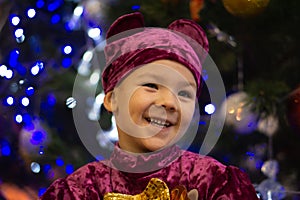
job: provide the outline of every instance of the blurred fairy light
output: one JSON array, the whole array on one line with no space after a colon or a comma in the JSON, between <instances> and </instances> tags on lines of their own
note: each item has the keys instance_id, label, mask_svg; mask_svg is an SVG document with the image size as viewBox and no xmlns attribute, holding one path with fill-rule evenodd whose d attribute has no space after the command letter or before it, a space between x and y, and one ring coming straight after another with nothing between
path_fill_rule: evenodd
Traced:
<instances>
[{"instance_id":1,"label":"blurred fairy light","mask_svg":"<svg viewBox=\"0 0 300 200\"><path fill-rule=\"evenodd\" d=\"M103 103L105 95L102 91L101 93L98 94L95 99L95 103L99 105L101 105Z\"/></svg>"},{"instance_id":2,"label":"blurred fairy light","mask_svg":"<svg viewBox=\"0 0 300 200\"><path fill-rule=\"evenodd\" d=\"M22 97L21 100L21 104L25 107L27 107L29 105L30 101L28 97Z\"/></svg>"},{"instance_id":3,"label":"blurred fairy light","mask_svg":"<svg viewBox=\"0 0 300 200\"><path fill-rule=\"evenodd\" d=\"M11 24L15 26L17 26L20 22L20 18L18 16L14 15L15 16L11 16Z\"/></svg>"},{"instance_id":4,"label":"blurred fairy light","mask_svg":"<svg viewBox=\"0 0 300 200\"><path fill-rule=\"evenodd\" d=\"M93 121L98 121L100 117L100 108L104 100L104 96L105 96L103 92L102 92L98 94L95 99L92 107L89 113L88 114L88 118Z\"/></svg>"},{"instance_id":5,"label":"blurred fairy light","mask_svg":"<svg viewBox=\"0 0 300 200\"><path fill-rule=\"evenodd\" d=\"M10 79L12 78L14 73L13 72L10 68L9 70L6 65L1 65L0 68L0 76L6 78L6 79Z\"/></svg>"},{"instance_id":6,"label":"blurred fairy light","mask_svg":"<svg viewBox=\"0 0 300 200\"><path fill-rule=\"evenodd\" d=\"M11 106L12 105L16 102L15 101L14 97L10 96L9 95L6 99L6 103Z\"/></svg>"},{"instance_id":7,"label":"blurred fairy light","mask_svg":"<svg viewBox=\"0 0 300 200\"><path fill-rule=\"evenodd\" d=\"M78 5L80 6L78 6L74 9L73 14L70 20L66 23L65 28L68 31L78 29L80 26L80 18L82 15L84 10L82 6Z\"/></svg>"},{"instance_id":8,"label":"blurred fairy light","mask_svg":"<svg viewBox=\"0 0 300 200\"><path fill-rule=\"evenodd\" d=\"M35 63L36 64L32 66L30 70L31 74L35 76L36 75L44 68L44 63L39 61Z\"/></svg>"},{"instance_id":9,"label":"blurred fairy light","mask_svg":"<svg viewBox=\"0 0 300 200\"><path fill-rule=\"evenodd\" d=\"M76 102L75 98L71 97L70 97L66 99L66 106L71 109L75 108L76 104Z\"/></svg>"},{"instance_id":10,"label":"blurred fairy light","mask_svg":"<svg viewBox=\"0 0 300 200\"><path fill-rule=\"evenodd\" d=\"M72 51L72 47L69 45L67 45L63 47L63 53L67 55L71 53Z\"/></svg>"},{"instance_id":11,"label":"blurred fairy light","mask_svg":"<svg viewBox=\"0 0 300 200\"><path fill-rule=\"evenodd\" d=\"M82 59L84 60L82 61L89 62L92 60L93 56L93 52L90 50L89 50L85 52Z\"/></svg>"},{"instance_id":12,"label":"blurred fairy light","mask_svg":"<svg viewBox=\"0 0 300 200\"><path fill-rule=\"evenodd\" d=\"M135 11L135 10L139 10L140 9L140 5L134 5L130 8Z\"/></svg>"},{"instance_id":13,"label":"blurred fairy light","mask_svg":"<svg viewBox=\"0 0 300 200\"><path fill-rule=\"evenodd\" d=\"M79 17L83 14L84 8L83 10L83 6L78 6L74 9L73 14L75 16Z\"/></svg>"},{"instance_id":14,"label":"blurred fairy light","mask_svg":"<svg viewBox=\"0 0 300 200\"><path fill-rule=\"evenodd\" d=\"M63 166L64 164L64 160L60 157L59 156L56 160L56 165L59 166Z\"/></svg>"},{"instance_id":15,"label":"blurred fairy light","mask_svg":"<svg viewBox=\"0 0 300 200\"><path fill-rule=\"evenodd\" d=\"M31 74L33 75L37 75L38 74L40 69L39 68L37 65L34 65L31 69Z\"/></svg>"},{"instance_id":16,"label":"blurred fairy light","mask_svg":"<svg viewBox=\"0 0 300 200\"><path fill-rule=\"evenodd\" d=\"M11 79L13 76L13 71L9 69L7 70L5 75L6 79Z\"/></svg>"},{"instance_id":17,"label":"blurred fairy light","mask_svg":"<svg viewBox=\"0 0 300 200\"><path fill-rule=\"evenodd\" d=\"M70 174L74 172L74 166L70 164L67 164L65 170L67 174Z\"/></svg>"},{"instance_id":18,"label":"blurred fairy light","mask_svg":"<svg viewBox=\"0 0 300 200\"><path fill-rule=\"evenodd\" d=\"M50 0L47 6L48 11L53 12L59 8L64 2L63 0L52 0L51 2Z\"/></svg>"},{"instance_id":19,"label":"blurred fairy light","mask_svg":"<svg viewBox=\"0 0 300 200\"><path fill-rule=\"evenodd\" d=\"M100 118L100 112L101 106L103 102L104 98L104 93L99 93L101 94L98 94L96 98L94 100L93 105L88 115L88 118L93 121L98 121Z\"/></svg>"},{"instance_id":20,"label":"blurred fairy light","mask_svg":"<svg viewBox=\"0 0 300 200\"><path fill-rule=\"evenodd\" d=\"M206 113L211 115L212 114L215 112L215 106L212 104L207 104L204 109L205 109L205 111Z\"/></svg>"},{"instance_id":21,"label":"blurred fairy light","mask_svg":"<svg viewBox=\"0 0 300 200\"><path fill-rule=\"evenodd\" d=\"M0 157L1 155L4 156L10 156L11 152L11 149L9 143L5 140L0 140Z\"/></svg>"},{"instance_id":22,"label":"blurred fairy light","mask_svg":"<svg viewBox=\"0 0 300 200\"><path fill-rule=\"evenodd\" d=\"M40 146L39 153L41 155L45 154L44 153L44 146Z\"/></svg>"},{"instance_id":23,"label":"blurred fairy light","mask_svg":"<svg viewBox=\"0 0 300 200\"><path fill-rule=\"evenodd\" d=\"M27 15L30 19L31 18L35 17L36 13L35 9L31 8L30 7L27 11Z\"/></svg>"},{"instance_id":24,"label":"blurred fairy light","mask_svg":"<svg viewBox=\"0 0 300 200\"><path fill-rule=\"evenodd\" d=\"M36 5L37 8L42 8L45 4L46 3L42 0L37 0Z\"/></svg>"},{"instance_id":25,"label":"blurred fairy light","mask_svg":"<svg viewBox=\"0 0 300 200\"><path fill-rule=\"evenodd\" d=\"M102 37L100 37L101 35L101 29L97 27L96 28L92 28L88 29L88 30L87 32L89 37L97 41L98 40Z\"/></svg>"},{"instance_id":26,"label":"blurred fairy light","mask_svg":"<svg viewBox=\"0 0 300 200\"><path fill-rule=\"evenodd\" d=\"M22 43L25 39L24 30L21 28L17 28L19 29L16 29L14 33L16 40L18 43Z\"/></svg>"},{"instance_id":27,"label":"blurred fairy light","mask_svg":"<svg viewBox=\"0 0 300 200\"><path fill-rule=\"evenodd\" d=\"M93 51L91 50L87 50L83 55L83 56L78 66L77 70L80 75L87 76L90 72L90 65L91 67L90 61L92 60L93 56Z\"/></svg>"},{"instance_id":28,"label":"blurred fairy light","mask_svg":"<svg viewBox=\"0 0 300 200\"><path fill-rule=\"evenodd\" d=\"M61 19L60 15L58 14L54 14L51 18L51 23L53 24L57 24Z\"/></svg>"},{"instance_id":29,"label":"blurred fairy light","mask_svg":"<svg viewBox=\"0 0 300 200\"><path fill-rule=\"evenodd\" d=\"M8 61L10 66L13 67L17 68L18 66L18 60L20 53L18 49L14 49L10 51L9 56L9 61Z\"/></svg>"},{"instance_id":30,"label":"blurred fairy light","mask_svg":"<svg viewBox=\"0 0 300 200\"><path fill-rule=\"evenodd\" d=\"M32 86L28 86L30 87L26 88L26 91L25 91L28 96L32 96L34 93L34 88Z\"/></svg>"},{"instance_id":31,"label":"blurred fairy light","mask_svg":"<svg viewBox=\"0 0 300 200\"><path fill-rule=\"evenodd\" d=\"M6 65L1 65L0 68L0 76L6 78L7 79L11 79L13 76L13 72L10 68L9 70Z\"/></svg>"},{"instance_id":32,"label":"blurred fairy light","mask_svg":"<svg viewBox=\"0 0 300 200\"><path fill-rule=\"evenodd\" d=\"M5 65L1 65L0 68L0 76L3 77L4 77L7 70L7 66Z\"/></svg>"},{"instance_id":33,"label":"blurred fairy light","mask_svg":"<svg viewBox=\"0 0 300 200\"><path fill-rule=\"evenodd\" d=\"M71 67L72 63L72 59L67 57L65 59L64 57L62 61L62 65L64 68L68 68Z\"/></svg>"},{"instance_id":34,"label":"blurred fairy light","mask_svg":"<svg viewBox=\"0 0 300 200\"><path fill-rule=\"evenodd\" d=\"M23 118L21 114L17 114L15 117L15 120L17 123L21 123L23 120Z\"/></svg>"},{"instance_id":35,"label":"blurred fairy light","mask_svg":"<svg viewBox=\"0 0 300 200\"><path fill-rule=\"evenodd\" d=\"M32 162L30 166L33 173L39 173L41 169L40 164L36 162Z\"/></svg>"},{"instance_id":36,"label":"blurred fairy light","mask_svg":"<svg viewBox=\"0 0 300 200\"><path fill-rule=\"evenodd\" d=\"M99 70L95 70L91 75L89 80L91 85L95 85L98 84L100 77L100 71Z\"/></svg>"}]
</instances>

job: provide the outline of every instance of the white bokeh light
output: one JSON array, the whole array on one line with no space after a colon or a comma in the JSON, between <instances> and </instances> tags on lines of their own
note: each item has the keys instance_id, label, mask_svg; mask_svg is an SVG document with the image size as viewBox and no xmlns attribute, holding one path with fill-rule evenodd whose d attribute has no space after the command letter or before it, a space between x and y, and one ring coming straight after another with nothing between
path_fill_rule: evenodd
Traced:
<instances>
[{"instance_id":1,"label":"white bokeh light","mask_svg":"<svg viewBox=\"0 0 300 200\"><path fill-rule=\"evenodd\" d=\"M26 107L28 106L30 102L28 97L23 97L21 100L21 104Z\"/></svg>"},{"instance_id":2,"label":"white bokeh light","mask_svg":"<svg viewBox=\"0 0 300 200\"><path fill-rule=\"evenodd\" d=\"M27 15L30 19L31 18L35 17L36 13L35 9L31 8L29 10L28 8Z\"/></svg>"}]
</instances>

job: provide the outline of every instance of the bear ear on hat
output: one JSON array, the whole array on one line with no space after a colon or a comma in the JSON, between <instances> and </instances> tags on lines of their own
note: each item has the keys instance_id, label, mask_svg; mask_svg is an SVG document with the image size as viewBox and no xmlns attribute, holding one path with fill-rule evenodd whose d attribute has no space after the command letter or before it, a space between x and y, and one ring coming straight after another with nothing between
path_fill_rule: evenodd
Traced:
<instances>
[{"instance_id":1,"label":"bear ear on hat","mask_svg":"<svg viewBox=\"0 0 300 200\"><path fill-rule=\"evenodd\" d=\"M133 13L123 15L114 21L113 23L108 30L106 36L106 38L110 38L112 36L125 31L137 28L141 28L144 27L144 19L141 13L137 12Z\"/></svg>"},{"instance_id":2,"label":"bear ear on hat","mask_svg":"<svg viewBox=\"0 0 300 200\"><path fill-rule=\"evenodd\" d=\"M209 51L209 45L207 37L205 32L200 25L193 21L188 19L178 19L171 23L168 27L168 29L176 31L181 33L191 38L201 45L203 49L207 52Z\"/></svg>"}]
</instances>

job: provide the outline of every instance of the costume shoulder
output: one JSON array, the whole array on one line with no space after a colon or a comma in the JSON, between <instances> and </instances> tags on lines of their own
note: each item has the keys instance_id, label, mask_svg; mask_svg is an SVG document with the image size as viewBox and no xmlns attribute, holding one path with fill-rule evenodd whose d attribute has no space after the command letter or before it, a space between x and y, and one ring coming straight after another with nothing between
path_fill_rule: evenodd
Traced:
<instances>
[{"instance_id":1,"label":"costume shoulder","mask_svg":"<svg viewBox=\"0 0 300 200\"><path fill-rule=\"evenodd\" d=\"M182 157L182 162L186 164L183 171L188 171L190 183L190 187L198 190L200 197L202 194L204 199L223 199L221 200L237 199L258 200L255 190L247 174L242 171L238 168L233 166L227 166L221 163L215 159L211 157L207 156L202 156L198 154L190 152L185 152Z\"/></svg>"},{"instance_id":2,"label":"costume shoulder","mask_svg":"<svg viewBox=\"0 0 300 200\"><path fill-rule=\"evenodd\" d=\"M110 180L109 176L109 167L100 162L93 162L88 164L87 164L77 170L65 178L58 179L51 184L50 186L40 199L41 200L62 200L67 199L72 200L87 199L93 197L92 199L102 199L101 193L102 195L106 192L101 190L105 190L105 187L109 187L109 184L105 183Z\"/></svg>"}]
</instances>

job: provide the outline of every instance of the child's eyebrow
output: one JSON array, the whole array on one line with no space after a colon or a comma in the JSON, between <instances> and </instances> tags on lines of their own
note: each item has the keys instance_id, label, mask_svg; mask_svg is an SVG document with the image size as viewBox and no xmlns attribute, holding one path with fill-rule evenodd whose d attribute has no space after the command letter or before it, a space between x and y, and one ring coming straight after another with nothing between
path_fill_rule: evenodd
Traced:
<instances>
[{"instance_id":1,"label":"child's eyebrow","mask_svg":"<svg viewBox=\"0 0 300 200\"><path fill-rule=\"evenodd\" d=\"M181 84L185 87L189 87L190 86L196 89L197 87L196 83L192 82L184 81L179 83Z\"/></svg>"},{"instance_id":2,"label":"child's eyebrow","mask_svg":"<svg viewBox=\"0 0 300 200\"><path fill-rule=\"evenodd\" d=\"M136 78L140 79L149 78L153 78L153 80L159 82L163 83L164 77L160 75L149 73L143 73L145 74L141 74ZM197 87L196 83L195 82L191 82L187 80L186 81L182 81L178 82L178 86L179 85L183 87L190 87L190 86L196 89Z\"/></svg>"}]
</instances>

